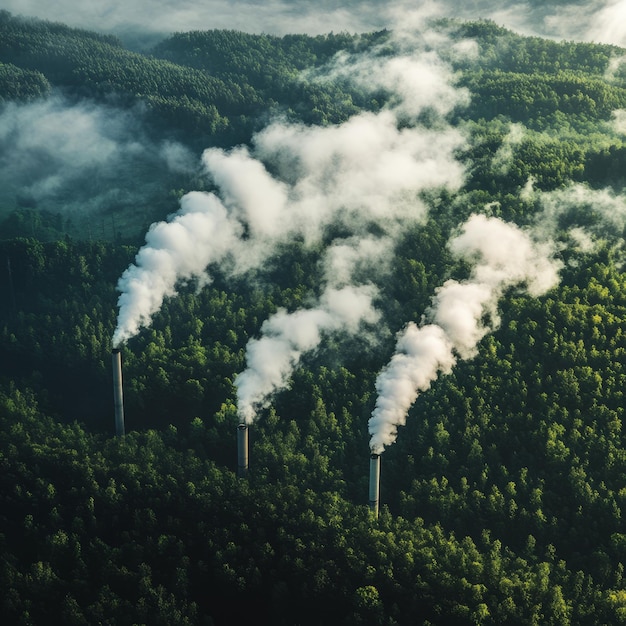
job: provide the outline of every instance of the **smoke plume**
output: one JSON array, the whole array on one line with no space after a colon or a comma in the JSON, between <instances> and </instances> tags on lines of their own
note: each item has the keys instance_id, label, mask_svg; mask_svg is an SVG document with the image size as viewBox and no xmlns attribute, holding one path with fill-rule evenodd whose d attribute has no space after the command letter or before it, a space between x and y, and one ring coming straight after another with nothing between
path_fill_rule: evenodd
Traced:
<instances>
[{"instance_id":1,"label":"smoke plume","mask_svg":"<svg viewBox=\"0 0 626 626\"><path fill-rule=\"evenodd\" d=\"M241 423L251 424L256 417L258 409L266 406L273 393L284 387L304 353L314 350L320 343L324 334L335 333L357 333L363 323L372 324L378 320L380 314L373 308L372 298L376 290L370 286L326 289L317 307L289 313L282 309L264 322L261 328L262 338L249 340L246 352L247 369L236 377L238 415Z\"/></svg>"},{"instance_id":2,"label":"smoke plume","mask_svg":"<svg viewBox=\"0 0 626 626\"><path fill-rule=\"evenodd\" d=\"M146 244L140 249L133 264L120 277L117 287L121 294L118 300L119 311L117 327L113 336L113 344L115 348L139 332L141 327L148 326L153 316L160 308L165 297L176 295L176 283L196 279L202 285L211 281L206 271L208 264L221 262L234 247L240 233L238 224L231 219L220 200L212 194L194 192L182 197L180 210L172 217L171 221L154 224L146 235Z\"/></svg>"},{"instance_id":3,"label":"smoke plume","mask_svg":"<svg viewBox=\"0 0 626 626\"><path fill-rule=\"evenodd\" d=\"M373 89L375 85L393 94L389 107L377 113L364 112L337 126L317 128L275 122L255 137L253 152L240 148L229 153L215 149L205 151L204 161L231 212L246 223L253 243L241 264L265 257L264 248L279 240L300 236L306 244L316 245L328 239L330 225L345 234L329 242L321 261L326 289L316 306L291 313L281 310L262 325L260 338L249 341L246 351L247 369L235 379L240 422L250 423L278 390L284 388L304 353L314 350L328 333L354 334L380 317L372 305L376 290L371 284L361 284L366 274L371 281L385 273L399 233L409 224L423 220L427 210L419 195L425 189L443 187L458 189L464 180L464 171L454 154L464 142L463 136L444 122L445 115L467 100L465 91L454 89L449 68L432 52L418 48L414 56L390 57L365 56L337 59L331 69L331 76L344 75L349 66L352 80L361 81L366 74ZM437 128L430 128L414 122L426 108L438 117ZM400 125L400 120L413 120L412 125Z\"/></svg>"},{"instance_id":4,"label":"smoke plume","mask_svg":"<svg viewBox=\"0 0 626 626\"><path fill-rule=\"evenodd\" d=\"M457 191L463 184L465 171L455 156L466 141L462 133L448 124L444 116L468 100L465 90L455 89L453 71L432 52L420 44L396 64L391 56L374 52L351 60L359 75L368 69L373 80L366 88L390 91L389 106L376 113L362 112L336 126L312 127L275 121L254 137L251 146L241 146L228 150L209 148L203 154L203 165L217 192L212 195L191 194L183 198L180 211L167 221L152 226L133 266L126 271L118 283L120 312L114 343L124 342L148 324L166 297L174 295L178 281L206 278L205 269L208 263L216 263L225 274L244 274L260 267L277 250L277 245L299 239L309 246L327 246L320 263L334 265L344 281L324 280L327 289L357 286L377 279L386 269L396 241L409 224L422 222L428 210L421 197L423 190L441 188ZM367 253L376 256L377 265L366 282L351 274L365 271ZM420 75L423 79L420 99L408 106L407 102L419 91ZM346 67L346 59L334 63L329 72ZM419 115L430 110L429 124L419 122ZM265 327L272 337L278 336L274 322ZM328 301L314 309L330 313ZM318 319L309 311L302 314L304 320ZM333 327L334 322L320 321L319 328ZM393 76L389 85L378 82Z\"/></svg>"},{"instance_id":5,"label":"smoke plume","mask_svg":"<svg viewBox=\"0 0 626 626\"><path fill-rule=\"evenodd\" d=\"M254 243L259 246L300 235L310 244L319 241L330 224L340 224L354 233L365 233L373 223L386 230L395 230L401 223L421 221L427 212L419 197L420 192L428 188L445 187L458 190L464 179L464 171L454 154L466 142L461 132L448 126L434 130L418 126L399 129L395 111L386 110L377 114L362 112L339 126L315 127L275 122L254 137L254 150L242 147L232 150L208 149L203 156L204 163L230 212L248 225Z\"/></svg>"},{"instance_id":6,"label":"smoke plume","mask_svg":"<svg viewBox=\"0 0 626 626\"><path fill-rule=\"evenodd\" d=\"M370 447L373 452L381 453L385 447L395 442L398 427L405 424L407 413L421 392L426 391L439 375L449 373L459 358L464 359L472 357L476 352L479 341L498 326L497 304L504 290L514 285L522 285L532 296L538 296L557 284L559 265L552 257L553 250L550 245L537 242L521 229L496 218L474 215L463 225L460 234L449 242L450 251L458 258L473 263L470 278L463 282L449 280L438 289L426 314L431 323L420 326L410 322L398 338L395 354L376 380L377 398L375 408L369 421Z\"/></svg>"}]
</instances>

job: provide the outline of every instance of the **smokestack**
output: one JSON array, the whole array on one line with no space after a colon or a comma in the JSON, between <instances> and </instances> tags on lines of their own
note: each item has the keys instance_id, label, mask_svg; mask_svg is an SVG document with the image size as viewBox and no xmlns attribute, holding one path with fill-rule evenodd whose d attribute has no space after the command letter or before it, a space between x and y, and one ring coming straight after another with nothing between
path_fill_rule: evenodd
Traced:
<instances>
[{"instance_id":1,"label":"smokestack","mask_svg":"<svg viewBox=\"0 0 626 626\"><path fill-rule=\"evenodd\" d=\"M248 473L249 440L248 435L248 425L241 423L238 427L237 435L238 453L238 477L246 477Z\"/></svg>"},{"instance_id":2,"label":"smokestack","mask_svg":"<svg viewBox=\"0 0 626 626\"><path fill-rule=\"evenodd\" d=\"M119 349L113 349L112 354L113 386L114 401L115 421L116 435L121 436L125 434L123 398L122 377L121 353Z\"/></svg>"},{"instance_id":3,"label":"smokestack","mask_svg":"<svg viewBox=\"0 0 626 626\"><path fill-rule=\"evenodd\" d=\"M370 470L369 493L369 506L374 515L378 519L380 484L380 454L372 453L370 459Z\"/></svg>"}]
</instances>

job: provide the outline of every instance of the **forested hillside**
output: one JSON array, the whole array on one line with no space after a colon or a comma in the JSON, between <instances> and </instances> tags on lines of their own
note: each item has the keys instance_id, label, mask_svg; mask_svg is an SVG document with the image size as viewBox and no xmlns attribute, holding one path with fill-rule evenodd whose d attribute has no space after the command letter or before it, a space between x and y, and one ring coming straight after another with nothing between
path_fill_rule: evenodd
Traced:
<instances>
[{"instance_id":1,"label":"forested hillside","mask_svg":"<svg viewBox=\"0 0 626 626\"><path fill-rule=\"evenodd\" d=\"M391 73L412 59L414 40L391 33L270 36L227 31L177 33L159 43L149 55L129 51L115 38L0 12L0 143L5 149L0 209L0 613L7 624L311 624L615 624L626 622L626 529L626 433L623 428L626 379L626 196L626 66L617 47L523 37L489 22L437 21L421 39L420 71L396 83ZM367 508L369 445L368 422L377 401L377 378L394 352L396 336L410 322L424 326L444 285L473 281L477 259L456 254L453 242L469 217L477 214L532 234L558 270L558 280L540 293L511 281L498 292L497 308L478 315L486 330L466 356L457 347L454 365L421 393L382 458L381 513L377 520ZM353 275L372 290L379 317L350 332L323 333L315 350L303 351L283 386L272 390L250 429L250 471L246 479L236 476L237 378L250 364L250 344L268 332L266 320L315 308L330 283L327 252L356 240L390 246L383 261L362 259ZM167 224L183 223L185 201L216 198L238 219L234 253L209 259L210 278L189 271L122 345L127 435L114 437L110 355L118 313L119 279ZM324 139L355 121L387 121L393 111L394 149L401 150L416 129L426 138L412 154L427 182L376 195L400 167L356 179L377 202L352 206L353 188L319 232L263 222L273 204L245 220L241 188L256 201L271 174L297 211L314 212L314 203L292 201L304 186L330 201L338 194L331 181L347 169L343 151L372 152L385 162L391 152L384 143L359 144L371 126L339 137L321 176L303 176ZM442 165L418 159L429 151L450 153ZM424 77L433 67L450 81L444 87ZM375 210L387 201L402 208L379 217ZM450 96L447 106L426 96L436 89ZM248 170L227 170L224 164L251 164ZM240 251L250 249L250 262L241 267Z\"/></svg>"}]
</instances>

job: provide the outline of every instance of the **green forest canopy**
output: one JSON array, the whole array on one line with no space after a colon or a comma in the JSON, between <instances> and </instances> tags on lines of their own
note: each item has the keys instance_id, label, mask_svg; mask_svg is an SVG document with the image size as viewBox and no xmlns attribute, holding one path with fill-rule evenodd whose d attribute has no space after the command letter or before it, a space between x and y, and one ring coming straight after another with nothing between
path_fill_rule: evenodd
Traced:
<instances>
[{"instance_id":1,"label":"green forest canopy","mask_svg":"<svg viewBox=\"0 0 626 626\"><path fill-rule=\"evenodd\" d=\"M187 285L123 351L128 435L114 439L109 364L110 339L115 325L116 280L137 253L139 220L119 215L116 233L72 232L46 207L16 203L2 208L0 231L0 481L0 569L2 613L10 623L225 624L251 619L261 623L301 624L612 624L626 621L626 594L623 577L626 554L626 435L623 431L626 354L623 232L613 228L590 250L563 246L561 284L539 300L511 290L500 302L501 328L481 341L477 357L461 363L420 397L399 437L382 459L382 516L374 522L366 509L367 421L374 402L374 379L394 348L391 334L364 355L344 340L330 343L308 358L252 430L252 466L248 481L235 478L235 375L243 369L246 343L278 307L294 310L319 288L316 253L297 241L285 247L253 285L220 277L201 291ZM432 194L430 220L407 231L396 251L393 278L384 286L385 316L392 331L424 312L437 286L462 271L444 246L451 230L471 212L486 210L521 225L529 223L540 207L521 192L530 178L539 191L561 190L573 184L623 191L625 142L611 121L614 110L626 108L626 78L613 66L623 51L612 47L522 37L488 22L441 25L478 43L475 60L455 60L459 84L472 92L471 105L452 116L472 137L463 159L470 173L459 194ZM0 14L0 97L5 104L28 103L61 92L71 99L147 108L153 136L174 138L195 150L244 142L274 114L307 124L334 125L361 110L380 110L388 94L374 98L347 82L308 81L302 71L319 69L339 51L354 53L393 43L389 34L269 37L224 31L175 34L146 55L127 51L116 39L57 25ZM164 188L159 220L199 181L182 175L176 187ZM504 170L494 157L506 144L513 123L525 129ZM594 207L584 207L568 218L581 227L594 223Z\"/></svg>"}]
</instances>

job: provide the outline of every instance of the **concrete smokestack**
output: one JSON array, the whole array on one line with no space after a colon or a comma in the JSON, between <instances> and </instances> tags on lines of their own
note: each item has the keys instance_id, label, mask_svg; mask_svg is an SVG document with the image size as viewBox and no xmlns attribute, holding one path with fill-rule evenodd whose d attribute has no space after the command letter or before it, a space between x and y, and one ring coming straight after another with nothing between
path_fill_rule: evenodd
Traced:
<instances>
[{"instance_id":1,"label":"concrete smokestack","mask_svg":"<svg viewBox=\"0 0 626 626\"><path fill-rule=\"evenodd\" d=\"M113 386L114 401L115 421L116 435L122 437L125 433L122 380L122 374L121 353L119 349L113 349L112 354Z\"/></svg>"},{"instance_id":2,"label":"concrete smokestack","mask_svg":"<svg viewBox=\"0 0 626 626\"><path fill-rule=\"evenodd\" d=\"M246 477L248 473L249 453L249 439L248 426L245 424L239 424L237 434L238 460L238 477Z\"/></svg>"},{"instance_id":3,"label":"concrete smokestack","mask_svg":"<svg viewBox=\"0 0 626 626\"><path fill-rule=\"evenodd\" d=\"M375 517L378 518L379 506L380 480L380 454L372 454L370 458L370 469L369 492L369 506Z\"/></svg>"}]
</instances>

